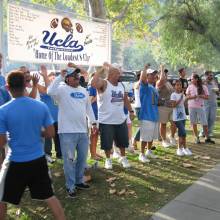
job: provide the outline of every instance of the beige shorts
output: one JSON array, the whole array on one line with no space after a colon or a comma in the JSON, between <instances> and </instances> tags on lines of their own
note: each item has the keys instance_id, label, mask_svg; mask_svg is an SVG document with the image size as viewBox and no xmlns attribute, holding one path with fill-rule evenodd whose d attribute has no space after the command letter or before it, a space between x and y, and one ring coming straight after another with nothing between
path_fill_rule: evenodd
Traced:
<instances>
[{"instance_id":1,"label":"beige shorts","mask_svg":"<svg viewBox=\"0 0 220 220\"><path fill-rule=\"evenodd\" d=\"M174 109L163 106L159 106L159 122L164 124L170 121L172 121L172 114L173 110Z\"/></svg>"}]
</instances>

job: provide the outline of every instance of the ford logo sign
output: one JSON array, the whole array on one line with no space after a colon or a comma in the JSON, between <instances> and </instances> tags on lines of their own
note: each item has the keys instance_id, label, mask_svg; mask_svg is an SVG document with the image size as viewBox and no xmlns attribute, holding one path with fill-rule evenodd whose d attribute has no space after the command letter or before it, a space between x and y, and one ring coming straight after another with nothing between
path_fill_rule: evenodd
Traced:
<instances>
[{"instance_id":1,"label":"ford logo sign","mask_svg":"<svg viewBox=\"0 0 220 220\"><path fill-rule=\"evenodd\" d=\"M73 92L75 93L71 93L71 97L73 98L80 99L85 98L85 95L83 93L79 92Z\"/></svg>"}]
</instances>

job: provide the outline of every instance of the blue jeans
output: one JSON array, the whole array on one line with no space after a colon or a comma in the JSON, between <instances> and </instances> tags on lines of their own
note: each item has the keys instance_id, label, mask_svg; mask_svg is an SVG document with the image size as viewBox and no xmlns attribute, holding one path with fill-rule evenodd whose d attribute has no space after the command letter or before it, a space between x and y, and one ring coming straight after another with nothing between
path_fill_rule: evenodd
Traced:
<instances>
[{"instance_id":1,"label":"blue jeans","mask_svg":"<svg viewBox=\"0 0 220 220\"><path fill-rule=\"evenodd\" d=\"M208 133L209 135L212 134L215 122L216 121L217 107L216 105L207 105L209 106L205 106L206 113L208 124Z\"/></svg>"},{"instance_id":2,"label":"blue jeans","mask_svg":"<svg viewBox=\"0 0 220 220\"><path fill-rule=\"evenodd\" d=\"M66 188L72 191L75 189L75 184L78 184L83 183L84 170L86 166L86 163L88 151L88 146L89 142L88 135L87 133L61 133L63 134L59 134L60 140L61 149L63 157L64 165L64 171L66 183ZM75 151L77 151L77 157L76 159Z\"/></svg>"},{"instance_id":3,"label":"blue jeans","mask_svg":"<svg viewBox=\"0 0 220 220\"><path fill-rule=\"evenodd\" d=\"M56 155L57 158L62 158L62 155L60 147L60 143L59 136L57 132L58 132L58 124L56 121L54 124L55 131L55 135L53 139L55 147ZM44 149L46 154L47 154L51 156L52 154L52 138L45 138Z\"/></svg>"},{"instance_id":4,"label":"blue jeans","mask_svg":"<svg viewBox=\"0 0 220 220\"><path fill-rule=\"evenodd\" d=\"M217 105L213 104L214 105L207 105L204 107L205 109L208 125L208 136L209 136L213 133L213 129L215 124L217 112ZM200 132L201 135L204 135L203 127Z\"/></svg>"}]
</instances>

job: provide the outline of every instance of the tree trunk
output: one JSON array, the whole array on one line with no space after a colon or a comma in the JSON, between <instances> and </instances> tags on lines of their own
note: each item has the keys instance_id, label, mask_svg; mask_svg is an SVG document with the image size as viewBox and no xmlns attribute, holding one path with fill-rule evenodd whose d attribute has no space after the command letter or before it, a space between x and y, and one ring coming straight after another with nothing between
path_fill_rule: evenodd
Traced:
<instances>
[{"instance_id":1,"label":"tree trunk","mask_svg":"<svg viewBox=\"0 0 220 220\"><path fill-rule=\"evenodd\" d=\"M106 11L105 7L104 2L103 0L84 0L85 8L88 16L91 17L103 19L106 19Z\"/></svg>"}]
</instances>

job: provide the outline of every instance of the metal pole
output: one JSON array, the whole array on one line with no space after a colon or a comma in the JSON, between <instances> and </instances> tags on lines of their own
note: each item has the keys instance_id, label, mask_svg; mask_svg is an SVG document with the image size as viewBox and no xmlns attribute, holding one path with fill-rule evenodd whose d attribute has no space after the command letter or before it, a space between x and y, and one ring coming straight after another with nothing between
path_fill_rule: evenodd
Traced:
<instances>
[{"instance_id":1,"label":"metal pole","mask_svg":"<svg viewBox=\"0 0 220 220\"><path fill-rule=\"evenodd\" d=\"M3 52L3 0L0 0L0 52L4 53Z\"/></svg>"},{"instance_id":2,"label":"metal pole","mask_svg":"<svg viewBox=\"0 0 220 220\"><path fill-rule=\"evenodd\" d=\"M5 68L5 64L4 66L5 62L4 62L5 60L5 54L4 49L3 34L4 36L3 31L3 16L4 18L3 11L4 11L3 6L3 0L0 0L0 53L2 53L3 59L2 65L2 69L0 70L4 75L5 70L4 72Z\"/></svg>"}]
</instances>

